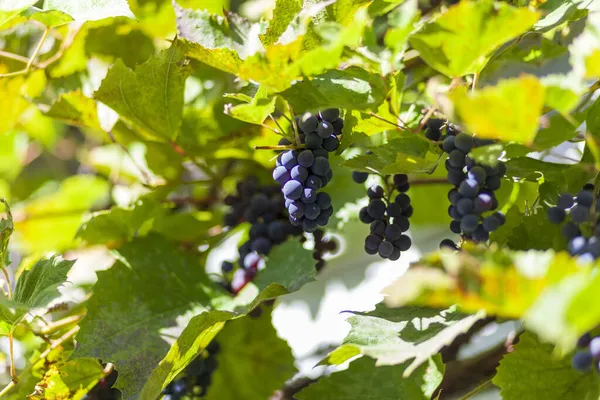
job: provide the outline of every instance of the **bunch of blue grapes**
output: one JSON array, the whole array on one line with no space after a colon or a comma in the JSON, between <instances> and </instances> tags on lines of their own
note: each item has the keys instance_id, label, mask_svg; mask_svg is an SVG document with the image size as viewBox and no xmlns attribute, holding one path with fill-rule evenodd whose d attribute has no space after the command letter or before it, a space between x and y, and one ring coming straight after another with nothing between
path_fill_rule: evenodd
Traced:
<instances>
[{"instance_id":1,"label":"bunch of blue grapes","mask_svg":"<svg viewBox=\"0 0 600 400\"><path fill-rule=\"evenodd\" d=\"M173 381L163 390L163 400L199 400L205 396L211 383L212 375L218 366L217 357L220 347L217 342L212 341L202 353L193 361L189 364L180 378Z\"/></svg>"},{"instance_id":2,"label":"bunch of blue grapes","mask_svg":"<svg viewBox=\"0 0 600 400\"><path fill-rule=\"evenodd\" d=\"M598 215L600 215L600 204L594 196L594 186L591 184L586 184L580 192L575 196L567 193L559 195L556 206L549 208L547 212L547 216L550 222L556 224L563 224L561 228L561 233L567 240L567 249L572 256L577 256L580 261L585 262L590 262L600 258L600 223L598 223Z\"/></svg>"},{"instance_id":3,"label":"bunch of blue grapes","mask_svg":"<svg viewBox=\"0 0 600 400\"><path fill-rule=\"evenodd\" d=\"M237 293L248 283L253 280L258 271L264 264L264 256L268 255L273 247L282 243L292 236L298 236L302 234L302 230L298 227L291 225L289 221L283 197L277 185L261 185L256 177L251 176L237 183L237 194L225 197L225 204L230 207L230 212L224 216L224 225L232 227L244 222L250 222L249 238L239 248L238 269L232 262L224 261L221 267L223 275L232 278L224 286L233 293Z\"/></svg>"},{"instance_id":4,"label":"bunch of blue grapes","mask_svg":"<svg viewBox=\"0 0 600 400\"><path fill-rule=\"evenodd\" d=\"M277 165L273 172L273 179L281 185L281 190L285 198L285 206L288 210L289 220L292 225L301 227L305 232L314 232L320 227L326 226L333 213L331 197L326 192L320 192L331 180L333 175L329 161L329 153L335 151L338 147L343 123L338 109L327 109L316 114L306 113L295 120L295 124L298 128L301 147L283 152L277 157ZM282 145L292 145L285 137L278 143Z\"/></svg>"},{"instance_id":5,"label":"bunch of blue grapes","mask_svg":"<svg viewBox=\"0 0 600 400\"><path fill-rule=\"evenodd\" d=\"M572 358L572 367L577 370L582 372L586 372L594 368L596 372L600 371L600 336L593 337L589 332L580 337L577 343L578 350Z\"/></svg>"},{"instance_id":6,"label":"bunch of blue grapes","mask_svg":"<svg viewBox=\"0 0 600 400\"><path fill-rule=\"evenodd\" d=\"M394 261L400 258L401 252L406 251L410 248L412 243L410 237L404 233L410 228L409 218L414 214L410 199L406 193L409 188L408 176L404 174L398 174L384 177L388 192L380 185L371 186L367 191L370 203L359 211L359 221L370 225L370 233L365 239L364 249L366 253L372 255L379 254L380 257ZM353 171L353 180L361 185L367 181L369 173ZM393 198L395 192L399 193Z\"/></svg>"},{"instance_id":7,"label":"bunch of blue grapes","mask_svg":"<svg viewBox=\"0 0 600 400\"><path fill-rule=\"evenodd\" d=\"M428 120L425 136L432 140L439 141L442 148L448 155L445 165L447 172L447 179L454 187L447 193L451 204L447 210L451 218L450 229L453 233L460 234L463 239L478 242L488 242L490 234L505 223L505 217L501 212L495 211L499 205L494 192L500 188L502 178L506 172L506 166L502 161L498 161L497 165L493 167L479 164L469 156L470 151L475 147L492 143L491 141L476 139L467 134L459 132L455 126L447 124L443 135L444 121L438 119ZM451 239L444 239L439 246L457 249L457 245Z\"/></svg>"}]
</instances>

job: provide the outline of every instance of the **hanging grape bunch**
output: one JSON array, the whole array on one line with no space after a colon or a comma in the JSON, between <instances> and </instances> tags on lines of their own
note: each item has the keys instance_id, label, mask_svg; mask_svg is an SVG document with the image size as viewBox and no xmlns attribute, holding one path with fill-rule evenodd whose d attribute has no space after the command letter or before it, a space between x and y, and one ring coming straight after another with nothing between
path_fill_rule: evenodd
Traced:
<instances>
[{"instance_id":1,"label":"hanging grape bunch","mask_svg":"<svg viewBox=\"0 0 600 400\"><path fill-rule=\"evenodd\" d=\"M273 172L273 179L282 186L282 192L285 198L285 205L289 214L289 220L293 225L302 227L305 232L315 232L318 227L326 226L333 212L330 195L319 191L331 181L333 175L328 158L330 152L334 152L339 147L339 138L343 125L343 121L339 116L339 109L327 109L315 115L307 113L296 119L294 125L298 127L298 135L302 148L288 150L280 154L277 159L277 165ZM292 145L286 138L280 141L279 145Z\"/></svg>"},{"instance_id":2,"label":"hanging grape bunch","mask_svg":"<svg viewBox=\"0 0 600 400\"><path fill-rule=\"evenodd\" d=\"M442 132L445 122L439 119L429 119L425 135L428 139L442 142L441 147L448 155L445 165L447 172L447 179L454 187L447 193L451 204L448 211L451 218L450 229L453 233L459 234L466 240L471 240L475 242L487 242L490 234L504 224L505 218L501 212L494 212L499 205L494 193L501 185L501 180L506 171L506 166L502 161L498 161L497 165L493 167L476 163L468 154L475 147L490 144L494 141L476 139L469 135L459 132L455 126L449 124L445 127L446 135ZM457 249L457 245L451 239L444 239L439 246Z\"/></svg>"},{"instance_id":3,"label":"hanging grape bunch","mask_svg":"<svg viewBox=\"0 0 600 400\"><path fill-rule=\"evenodd\" d=\"M368 206L362 208L359 213L359 220L366 224L370 224L370 233L365 239L365 252L371 255L378 254L383 258L394 261L400 258L401 252L406 251L411 247L411 238L404 233L409 229L410 224L409 219L413 212L409 196L405 193L409 190L408 176L403 174L382 177L389 192L379 185L371 186L367 191L369 202ZM353 178L356 183L362 184L366 182L369 174L364 172L354 171ZM398 192L393 201L391 199L395 192Z\"/></svg>"},{"instance_id":4,"label":"hanging grape bunch","mask_svg":"<svg viewBox=\"0 0 600 400\"><path fill-rule=\"evenodd\" d=\"M589 332L580 337L577 343L577 347L580 349L575 354L572 359L572 367L577 370L585 373L595 367L596 372L600 371L600 336L593 337Z\"/></svg>"},{"instance_id":5,"label":"hanging grape bunch","mask_svg":"<svg viewBox=\"0 0 600 400\"><path fill-rule=\"evenodd\" d=\"M594 186L591 184L586 184L580 192L575 197L567 193L559 195L556 206L548 209L547 216L550 222L556 224L563 224L561 231L562 235L567 239L567 249L572 256L577 256L580 261L585 262L590 262L600 258L600 224L598 224L598 216L600 209L600 203L594 197ZM595 209L595 213L591 211Z\"/></svg>"},{"instance_id":6,"label":"hanging grape bunch","mask_svg":"<svg viewBox=\"0 0 600 400\"><path fill-rule=\"evenodd\" d=\"M251 226L249 232L249 239L239 247L239 259L238 264L240 268L236 269L234 263L225 260L221 267L223 275L232 279L225 286L234 293L238 292L249 282L253 279L257 272L264 264L264 257L270 252L273 246L278 245L286 241L288 237L301 235L302 230L290 224L288 220L283 197L278 186L274 185L261 186L256 177L252 176L237 183L237 194L225 197L225 204L230 206L230 212L224 216L224 224L232 228L243 222L249 222Z\"/></svg>"},{"instance_id":7,"label":"hanging grape bunch","mask_svg":"<svg viewBox=\"0 0 600 400\"><path fill-rule=\"evenodd\" d=\"M212 376L218 365L216 357L220 349L218 342L212 341L202 353L188 365L181 377L170 383L163 391L163 400L199 400L205 396L210 385Z\"/></svg>"}]
</instances>

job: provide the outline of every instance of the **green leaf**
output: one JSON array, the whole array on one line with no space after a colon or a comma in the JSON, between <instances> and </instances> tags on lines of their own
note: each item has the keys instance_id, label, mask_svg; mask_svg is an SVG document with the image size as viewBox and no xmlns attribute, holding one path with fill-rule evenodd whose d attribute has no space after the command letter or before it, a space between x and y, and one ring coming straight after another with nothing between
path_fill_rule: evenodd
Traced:
<instances>
[{"instance_id":1,"label":"green leaf","mask_svg":"<svg viewBox=\"0 0 600 400\"><path fill-rule=\"evenodd\" d=\"M234 118L253 124L261 124L267 119L269 115L273 113L275 109L275 104L277 99L276 95L269 98L267 91L261 87L251 101L246 104L242 104L234 106L226 106L226 114Z\"/></svg>"},{"instance_id":2,"label":"green leaf","mask_svg":"<svg viewBox=\"0 0 600 400\"><path fill-rule=\"evenodd\" d=\"M77 233L77 237L81 238L89 244L107 244L116 242L125 241L132 239L136 236L144 236L150 229L158 207L157 203L146 200L140 200L131 207L127 208L114 207L109 210L97 212L86 222L80 227Z\"/></svg>"},{"instance_id":3,"label":"green leaf","mask_svg":"<svg viewBox=\"0 0 600 400\"><path fill-rule=\"evenodd\" d=\"M533 143L534 148L539 151L553 147L573 138L576 134L576 129L570 121L560 114L555 114L549 117L547 126L539 130Z\"/></svg>"},{"instance_id":4,"label":"green leaf","mask_svg":"<svg viewBox=\"0 0 600 400\"><path fill-rule=\"evenodd\" d=\"M163 142L175 140L181 128L184 98L184 84L190 69L183 66L184 55L175 44L170 49L163 51L140 66L136 67L135 72L130 70L119 60L115 64L109 71L101 86L94 94L95 98L101 101L119 113L121 117L136 127L143 136L150 140Z\"/></svg>"},{"instance_id":5,"label":"green leaf","mask_svg":"<svg viewBox=\"0 0 600 400\"><path fill-rule=\"evenodd\" d=\"M296 291L305 284L315 280L316 275L315 262L312 257L311 252L303 248L302 244L295 240L291 240L275 248L270 252L265 270L260 271L253 283L262 291L266 289L270 284L275 283L282 285L290 292Z\"/></svg>"},{"instance_id":6,"label":"green leaf","mask_svg":"<svg viewBox=\"0 0 600 400\"><path fill-rule=\"evenodd\" d=\"M217 336L216 340L220 345L220 350L217 356L218 367L214 374L206 396L206 400L236 400L240 399L255 400L265 400L278 389L282 387L286 380L292 378L296 371L294 367L294 358L287 343L278 337L276 331L271 322L271 315L270 308L264 306L258 318L248 316L243 318L230 321Z\"/></svg>"},{"instance_id":7,"label":"green leaf","mask_svg":"<svg viewBox=\"0 0 600 400\"><path fill-rule=\"evenodd\" d=\"M35 308L47 306L52 300L60 295L58 287L66 281L68 272L76 261L63 260L60 256L54 256L49 259L41 259L30 269L22 272L17 281L13 296L13 300L24 304L31 308Z\"/></svg>"},{"instance_id":8,"label":"green leaf","mask_svg":"<svg viewBox=\"0 0 600 400\"><path fill-rule=\"evenodd\" d=\"M78 344L74 357L94 357L114 363L120 373L116 386L123 391L124 399L133 399L142 389L152 371L169 351L169 346L163 336L163 330L185 324L194 315L205 309L210 299L208 294L212 289L199 259L179 251L163 238L155 234L144 238L136 239L117 250L118 260L109 270L98 272L98 280L93 289L94 294L87 304L87 313L80 325L81 329L77 336Z\"/></svg>"},{"instance_id":9,"label":"green leaf","mask_svg":"<svg viewBox=\"0 0 600 400\"><path fill-rule=\"evenodd\" d=\"M385 100L385 91L383 81L379 75L373 74L359 68L354 67L344 70L335 70L297 83L280 94L287 99L296 112L329 108L338 108L362 110L367 109L374 109Z\"/></svg>"},{"instance_id":10,"label":"green leaf","mask_svg":"<svg viewBox=\"0 0 600 400\"><path fill-rule=\"evenodd\" d=\"M20 12L37 3L37 0L0 0L0 26L4 25L5 23L9 21L20 13Z\"/></svg>"},{"instance_id":11,"label":"green leaf","mask_svg":"<svg viewBox=\"0 0 600 400\"><path fill-rule=\"evenodd\" d=\"M85 358L73 360L63 363L53 364L43 377L37 386L38 390L32 395L27 397L33 400L52 400L75 399L83 399L88 392L105 376L102 365L97 359Z\"/></svg>"},{"instance_id":12,"label":"green leaf","mask_svg":"<svg viewBox=\"0 0 600 400\"><path fill-rule=\"evenodd\" d=\"M591 133L598 143L600 140L600 97L591 105L587 111L586 121L586 125L587 131Z\"/></svg>"},{"instance_id":13,"label":"green leaf","mask_svg":"<svg viewBox=\"0 0 600 400\"><path fill-rule=\"evenodd\" d=\"M342 347L354 347L359 349L362 354L377 360L377 365L395 365L405 363L405 377L409 375L422 364L435 355L445 346L450 344L459 335L469 330L474 323L486 315L482 313L470 315L457 312L455 306L445 310L434 310L423 307L406 307L395 309L387 309L383 304L379 304L374 312L366 313L357 313L348 319L352 329L344 340ZM338 355L338 362L345 361ZM352 352L347 353L352 356Z\"/></svg>"},{"instance_id":14,"label":"green leaf","mask_svg":"<svg viewBox=\"0 0 600 400\"><path fill-rule=\"evenodd\" d=\"M157 368L153 370L141 393L141 399L156 399L161 393L164 388L190 363L203 351L224 326L225 322L233 318L235 314L223 311L209 311L193 317L172 346L167 354L160 362Z\"/></svg>"},{"instance_id":15,"label":"green leaf","mask_svg":"<svg viewBox=\"0 0 600 400\"><path fill-rule=\"evenodd\" d=\"M22 14L30 19L41 23L49 28L53 28L61 26L69 23L74 20L69 15L57 10L44 11L36 8L32 7L24 11Z\"/></svg>"},{"instance_id":16,"label":"green leaf","mask_svg":"<svg viewBox=\"0 0 600 400\"><path fill-rule=\"evenodd\" d=\"M100 130L101 128L98 118L97 106L94 100L84 95L80 89L72 92L67 92L60 95L58 99L44 115L63 121L68 124L73 125L87 127Z\"/></svg>"},{"instance_id":17,"label":"green leaf","mask_svg":"<svg viewBox=\"0 0 600 400\"><path fill-rule=\"evenodd\" d=\"M39 95L46 83L46 79L43 71L38 71L31 73L27 79L24 75L12 77L0 77L0 93L4 94L0 97L0 135L4 133L15 126L21 115L27 108L30 104L26 98L33 98Z\"/></svg>"},{"instance_id":18,"label":"green leaf","mask_svg":"<svg viewBox=\"0 0 600 400\"><path fill-rule=\"evenodd\" d=\"M146 36L142 30L138 29L133 29L128 20L123 21L122 19L109 24L106 22L96 23L89 28L85 40L85 51L90 56L96 56L113 64L119 58L128 68L133 68L138 64L145 62L155 54L155 48L152 38Z\"/></svg>"},{"instance_id":19,"label":"green leaf","mask_svg":"<svg viewBox=\"0 0 600 400\"><path fill-rule=\"evenodd\" d=\"M130 18L135 18L129 7L126 0L79 0L75 2L70 0L45 0L44 5L44 10L57 10L70 15L76 21L93 21L102 19L122 16Z\"/></svg>"},{"instance_id":20,"label":"green leaf","mask_svg":"<svg viewBox=\"0 0 600 400\"><path fill-rule=\"evenodd\" d=\"M410 35L419 19L420 13L417 0L409 0L403 2L400 6L391 11L388 17L388 22L390 26L385 35L384 39L384 43L395 52L401 52L408 41Z\"/></svg>"},{"instance_id":21,"label":"green leaf","mask_svg":"<svg viewBox=\"0 0 600 400\"><path fill-rule=\"evenodd\" d=\"M420 367L409 376L405 376L408 363L392 366L376 366L374 361L364 357L352 362L347 370L335 373L318 381L299 392L296 397L301 400L325 399L332 400L396 399L429 400L435 390L442 380L444 368L439 356Z\"/></svg>"},{"instance_id":22,"label":"green leaf","mask_svg":"<svg viewBox=\"0 0 600 400\"><path fill-rule=\"evenodd\" d=\"M493 381L501 390L502 400L532 400L542 398L546 400L596 400L600 395L600 379L597 374L593 372L585 373L579 372L572 368L570 359L567 357L560 359L554 354L552 345L540 343L536 337L529 333L521 335L514 351L506 355L501 362ZM535 379L526 379L535 376Z\"/></svg>"},{"instance_id":23,"label":"green leaf","mask_svg":"<svg viewBox=\"0 0 600 400\"><path fill-rule=\"evenodd\" d=\"M571 300L567 305L566 318L571 326L575 329L578 334L582 334L595 328L600 320L600 308L596 300L598 291L600 287L600 275L595 274L593 277L587 275L585 283L575 294Z\"/></svg>"},{"instance_id":24,"label":"green leaf","mask_svg":"<svg viewBox=\"0 0 600 400\"><path fill-rule=\"evenodd\" d=\"M280 37L286 30L290 24L301 10L304 2L303 0L276 0L272 18L269 23L266 33L261 35L260 36L263 45L267 46L276 42L277 42Z\"/></svg>"},{"instance_id":25,"label":"green leaf","mask_svg":"<svg viewBox=\"0 0 600 400\"><path fill-rule=\"evenodd\" d=\"M565 252L555 253L551 251L511 251L505 248L490 248L478 247L466 244L460 252L441 251L430 255L414 265L401 277L385 289L386 296L383 302L390 307L398 307L408 305L418 305L441 308L456 304L463 312L477 312L484 309L487 315L495 315L511 318L523 317L545 289L578 272L577 261Z\"/></svg>"},{"instance_id":26,"label":"green leaf","mask_svg":"<svg viewBox=\"0 0 600 400\"><path fill-rule=\"evenodd\" d=\"M488 59L490 53L509 40L527 31L538 20L538 14L526 8L516 8L500 2L484 1L476 2L462 2L449 8L446 12L425 25L417 34L412 36L410 40L411 45L418 51L425 62L433 68L451 77L457 77L481 71Z\"/></svg>"},{"instance_id":27,"label":"green leaf","mask_svg":"<svg viewBox=\"0 0 600 400\"><path fill-rule=\"evenodd\" d=\"M107 200L109 192L109 187L107 181L92 175L76 175L63 180L55 192L37 197L24 203L18 208L18 212L27 217L15 221L15 228L19 233L18 248L30 252L70 249L76 244L73 239L82 221L83 215L92 207ZM52 232L51 236L47 232Z\"/></svg>"},{"instance_id":28,"label":"green leaf","mask_svg":"<svg viewBox=\"0 0 600 400\"><path fill-rule=\"evenodd\" d=\"M469 131L476 133L478 137L518 142L528 144L532 143L537 131L539 118L542 114L544 102L544 88L535 76L524 75L518 78L500 81L497 85L488 87L468 93L466 87L460 86L449 95L455 106L455 111L465 124ZM505 117L510 114L510 118Z\"/></svg>"},{"instance_id":29,"label":"green leaf","mask_svg":"<svg viewBox=\"0 0 600 400\"><path fill-rule=\"evenodd\" d=\"M9 249L8 249L10 238L14 230L14 222L10 206L6 200L0 197L0 203L2 203L4 207L6 215L5 219L3 215L0 219L0 261L3 265L7 265L9 261Z\"/></svg>"}]
</instances>

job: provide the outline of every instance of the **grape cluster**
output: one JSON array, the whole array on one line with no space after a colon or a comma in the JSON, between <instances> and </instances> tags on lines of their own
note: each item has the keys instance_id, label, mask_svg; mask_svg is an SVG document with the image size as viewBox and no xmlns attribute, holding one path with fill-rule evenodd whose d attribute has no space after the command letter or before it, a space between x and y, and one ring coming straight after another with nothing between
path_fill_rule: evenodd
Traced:
<instances>
[{"instance_id":1,"label":"grape cluster","mask_svg":"<svg viewBox=\"0 0 600 400\"><path fill-rule=\"evenodd\" d=\"M446 135L441 134L444 122L438 119L431 119L427 123L426 137L432 140L441 141L441 147L448 155L445 165L447 172L447 179L454 187L447 193L451 204L447 210L451 218L450 229L453 233L459 234L466 240L471 240L475 242L487 242L490 234L505 223L505 216L500 212L493 212L499 206L494 192L500 188L502 178L506 171L506 165L500 161L493 167L479 164L467 154L475 147L492 143L491 141L476 139L469 135L459 132L455 126L448 124L446 128ZM446 239L441 242L440 247L449 247L457 249L456 245L451 239Z\"/></svg>"},{"instance_id":2,"label":"grape cluster","mask_svg":"<svg viewBox=\"0 0 600 400\"><path fill-rule=\"evenodd\" d=\"M317 229L313 234L314 241L313 258L317 261L316 266L317 271L320 271L325 265L325 261L323 258L324 254L334 252L338 249L338 244L336 240L332 238L325 238L323 230Z\"/></svg>"},{"instance_id":3,"label":"grape cluster","mask_svg":"<svg viewBox=\"0 0 600 400\"><path fill-rule=\"evenodd\" d=\"M330 153L338 148L343 121L339 116L339 109L327 109L315 115L307 113L296 119L295 124L299 130L299 138L301 143L305 148L285 151L277 157L277 165L273 172L273 179L282 186L281 190L285 198L285 205L289 214L289 220L292 225L301 227L305 232L314 232L320 227L326 226L333 212L331 197L326 193L318 191L331 181L333 175L328 158ZM291 145L289 141L284 138L278 143L282 145Z\"/></svg>"},{"instance_id":4,"label":"grape cluster","mask_svg":"<svg viewBox=\"0 0 600 400\"><path fill-rule=\"evenodd\" d=\"M163 391L163 400L199 400L205 396L211 381L213 372L217 369L218 363L216 358L220 348L218 342L212 341L202 353L193 361L188 365L182 377L171 382Z\"/></svg>"},{"instance_id":5,"label":"grape cluster","mask_svg":"<svg viewBox=\"0 0 600 400\"><path fill-rule=\"evenodd\" d=\"M556 224L563 224L561 230L562 235L565 236L568 242L567 249L572 256L578 256L579 261L590 262L600 257L600 224L598 223L600 212L600 203L594 197L594 186L591 184L586 184L580 192L575 197L567 193L559 195L556 206L549 208L547 212L547 216L550 222ZM592 213L592 207L595 207L595 213Z\"/></svg>"},{"instance_id":6,"label":"grape cluster","mask_svg":"<svg viewBox=\"0 0 600 400\"><path fill-rule=\"evenodd\" d=\"M410 197L405 193L409 190L408 176L404 174L398 174L391 177L393 185L389 185L390 176L384 177L387 187L391 187L386 199L386 192L382 186L378 185L371 186L367 191L370 203L359 211L359 220L366 224L370 224L370 233L365 239L365 252L371 255L378 254L382 257L394 261L399 259L402 251L406 251L410 248L412 243L410 237L405 234L410 225L409 218L413 212ZM362 184L366 182L368 174L363 172L353 171L353 180L357 183ZM391 202L395 190L399 192Z\"/></svg>"},{"instance_id":7,"label":"grape cluster","mask_svg":"<svg viewBox=\"0 0 600 400\"><path fill-rule=\"evenodd\" d=\"M297 236L303 233L301 229L290 224L287 215L283 197L277 185L260 185L257 177L251 176L237 183L237 194L225 197L225 204L229 206L231 211L223 217L226 226L233 227L243 222L251 223L248 240L239 247L239 269L235 270L234 263L225 260L221 267L224 276L231 276L231 280L225 287L235 294L253 279L257 272L264 264L263 257L269 253L273 246L283 243L291 236Z\"/></svg>"},{"instance_id":8,"label":"grape cluster","mask_svg":"<svg viewBox=\"0 0 600 400\"><path fill-rule=\"evenodd\" d=\"M596 371L600 371L600 336L593 337L589 332L580 337L577 343L577 346L580 350L576 352L572 359L572 367L577 370L583 372L589 371L593 367L595 367Z\"/></svg>"}]
</instances>

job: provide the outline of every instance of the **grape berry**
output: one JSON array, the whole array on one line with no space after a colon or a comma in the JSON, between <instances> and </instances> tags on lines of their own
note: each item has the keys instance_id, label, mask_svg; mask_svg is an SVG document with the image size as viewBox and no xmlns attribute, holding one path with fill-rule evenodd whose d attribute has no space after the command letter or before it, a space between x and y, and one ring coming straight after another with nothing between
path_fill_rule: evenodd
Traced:
<instances>
[{"instance_id":1,"label":"grape berry","mask_svg":"<svg viewBox=\"0 0 600 400\"><path fill-rule=\"evenodd\" d=\"M600 224L598 223L600 210L600 203L594 197L594 186L588 183L575 197L570 194L562 194L558 197L556 206L550 207L547 211L547 217L550 222L554 224L562 224L561 231L562 235L567 239L567 249L572 256L577 256L580 261L585 262L592 262L600 257ZM591 213L594 208L596 213Z\"/></svg>"},{"instance_id":2,"label":"grape berry","mask_svg":"<svg viewBox=\"0 0 600 400\"><path fill-rule=\"evenodd\" d=\"M589 332L579 338L577 345L579 349L574 355L572 359L572 367L577 370L582 372L586 372L592 369L593 366L597 373L600 369L600 336L593 337Z\"/></svg>"},{"instance_id":3,"label":"grape berry","mask_svg":"<svg viewBox=\"0 0 600 400\"><path fill-rule=\"evenodd\" d=\"M409 196L405 193L409 188L408 177L404 174L397 174L392 177L393 185L386 185L391 177L385 177L386 186L390 187L387 199L384 188L378 185L372 186L366 191L370 200L368 205L360 210L359 219L366 224L370 224L370 233L365 239L365 251L371 255L378 254L382 257L394 261L400 258L401 252L406 251L411 247L411 238L404 233L409 229L410 224L409 219L413 212ZM367 180L368 174L355 171L353 175L354 182L362 184ZM395 191L399 192L392 201L390 201Z\"/></svg>"}]
</instances>

